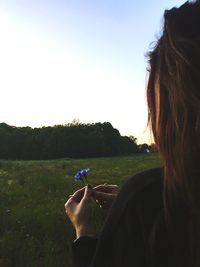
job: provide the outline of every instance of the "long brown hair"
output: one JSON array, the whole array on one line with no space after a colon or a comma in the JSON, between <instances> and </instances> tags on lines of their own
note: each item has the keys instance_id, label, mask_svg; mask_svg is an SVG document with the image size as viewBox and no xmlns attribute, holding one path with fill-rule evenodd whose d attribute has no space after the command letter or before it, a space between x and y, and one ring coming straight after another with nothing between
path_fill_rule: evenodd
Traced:
<instances>
[{"instance_id":1,"label":"long brown hair","mask_svg":"<svg viewBox=\"0 0 200 267\"><path fill-rule=\"evenodd\" d=\"M171 245L177 258L178 266L188 266L192 267L200 266L200 1L187 2L180 7L165 11L163 32L156 45L153 51L149 53L150 73L147 88L147 97L149 112L149 122L154 136L155 142L163 159L164 167L164 194L165 216L167 225L171 238Z\"/></svg>"}]
</instances>

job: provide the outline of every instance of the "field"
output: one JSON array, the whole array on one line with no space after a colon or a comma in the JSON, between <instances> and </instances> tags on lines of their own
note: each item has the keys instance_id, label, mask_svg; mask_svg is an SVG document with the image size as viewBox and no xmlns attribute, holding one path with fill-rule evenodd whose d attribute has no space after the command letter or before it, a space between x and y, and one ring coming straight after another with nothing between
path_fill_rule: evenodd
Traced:
<instances>
[{"instance_id":1,"label":"field","mask_svg":"<svg viewBox=\"0 0 200 267\"><path fill-rule=\"evenodd\" d=\"M128 177L143 170L160 166L161 162L156 154L147 154L141 155L122 157L87 159L67 159L47 161L0 161L0 267L13 267L17 266L22 267L54 267L71 266L70 253L71 244L74 238L74 233L71 224L65 215L64 209L64 205L69 195L82 186L81 182L75 182L73 178L74 174L80 169L89 167L92 170L88 177L90 184L95 185L106 182L120 185L121 186ZM97 231L98 232L104 217L104 211L98 208L94 202L94 214Z\"/></svg>"}]
</instances>

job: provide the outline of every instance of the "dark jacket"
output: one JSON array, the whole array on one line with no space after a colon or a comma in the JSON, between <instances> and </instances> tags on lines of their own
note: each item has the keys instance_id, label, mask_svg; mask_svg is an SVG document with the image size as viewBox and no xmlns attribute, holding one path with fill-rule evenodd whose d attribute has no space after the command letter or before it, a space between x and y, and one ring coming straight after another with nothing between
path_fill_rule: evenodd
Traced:
<instances>
[{"instance_id":1,"label":"dark jacket","mask_svg":"<svg viewBox=\"0 0 200 267\"><path fill-rule=\"evenodd\" d=\"M113 205L106 220L100 237L98 241L94 238L82 237L76 240L73 245L73 250L74 266L79 267L84 267L88 266L97 267L126 267L130 266L137 267L151 266L156 267L172 266L171 263L173 260L171 256L170 247L164 221L163 202L163 180L162 169L152 169L133 176L125 183Z\"/></svg>"}]
</instances>

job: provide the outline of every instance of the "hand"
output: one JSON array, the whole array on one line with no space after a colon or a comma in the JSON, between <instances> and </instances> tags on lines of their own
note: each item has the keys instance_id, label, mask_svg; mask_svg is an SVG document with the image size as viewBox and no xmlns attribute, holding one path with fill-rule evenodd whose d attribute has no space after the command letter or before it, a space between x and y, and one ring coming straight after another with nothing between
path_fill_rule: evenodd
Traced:
<instances>
[{"instance_id":1,"label":"hand","mask_svg":"<svg viewBox=\"0 0 200 267\"><path fill-rule=\"evenodd\" d=\"M117 196L119 192L120 189L119 188L117 185L112 185L102 184L104 185L100 185L93 188L92 193L93 191L92 195L95 199L96 201L100 206L101 207L106 209L110 208L113 202Z\"/></svg>"},{"instance_id":2,"label":"hand","mask_svg":"<svg viewBox=\"0 0 200 267\"><path fill-rule=\"evenodd\" d=\"M65 207L66 213L70 219L76 231L76 234L77 238L81 236L92 236L94 233L94 228L91 222L92 222L92 211L91 200L92 202L91 196L92 190L90 186L87 186L75 192L69 199L65 204Z\"/></svg>"}]
</instances>

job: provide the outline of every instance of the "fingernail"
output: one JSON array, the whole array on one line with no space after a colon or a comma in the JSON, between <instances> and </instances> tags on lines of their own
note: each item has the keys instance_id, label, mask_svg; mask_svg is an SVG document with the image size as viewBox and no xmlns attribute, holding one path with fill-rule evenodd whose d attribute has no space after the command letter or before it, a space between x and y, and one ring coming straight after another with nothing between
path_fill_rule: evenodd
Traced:
<instances>
[{"instance_id":1,"label":"fingernail","mask_svg":"<svg viewBox=\"0 0 200 267\"><path fill-rule=\"evenodd\" d=\"M90 195L91 193L91 187L88 186L90 185L86 185L86 190L89 191Z\"/></svg>"},{"instance_id":2,"label":"fingernail","mask_svg":"<svg viewBox=\"0 0 200 267\"><path fill-rule=\"evenodd\" d=\"M88 189L89 188L91 188L93 187L89 184L87 184Z\"/></svg>"}]
</instances>

